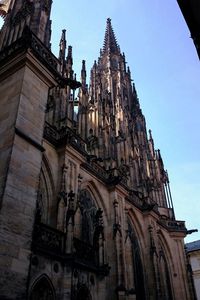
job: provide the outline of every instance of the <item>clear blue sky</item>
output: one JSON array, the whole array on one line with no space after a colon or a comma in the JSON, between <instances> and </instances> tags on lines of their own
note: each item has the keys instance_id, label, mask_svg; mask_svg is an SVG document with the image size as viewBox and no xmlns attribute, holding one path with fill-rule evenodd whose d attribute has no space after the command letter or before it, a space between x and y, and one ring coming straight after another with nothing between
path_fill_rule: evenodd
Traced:
<instances>
[{"instance_id":1,"label":"clear blue sky","mask_svg":"<svg viewBox=\"0 0 200 300\"><path fill-rule=\"evenodd\" d=\"M161 149L161 153L170 178L172 194L177 220L185 220L188 229L198 228L200 231L200 97L200 63L188 29L178 6L176 0L163 1L159 0L92 0L78 0L73 2L64 0L54 0L52 11L52 50L57 56L60 36L62 29L66 28L68 45L73 45L74 69L79 80L82 59L86 59L88 78L93 61L98 58L100 48L102 47L106 23L106 19L110 17L121 51L125 52L127 62L130 67L133 79L135 83L143 112L146 118L147 127L152 129L156 148ZM200 239L200 232L191 235L186 238L186 242Z\"/></svg>"}]
</instances>

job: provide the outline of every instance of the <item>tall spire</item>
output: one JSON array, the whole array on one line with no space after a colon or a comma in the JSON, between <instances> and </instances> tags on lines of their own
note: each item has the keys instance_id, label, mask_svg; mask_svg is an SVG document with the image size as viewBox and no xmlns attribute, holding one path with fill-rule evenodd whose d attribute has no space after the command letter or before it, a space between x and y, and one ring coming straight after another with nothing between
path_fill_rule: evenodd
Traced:
<instances>
[{"instance_id":1,"label":"tall spire","mask_svg":"<svg viewBox=\"0 0 200 300\"><path fill-rule=\"evenodd\" d=\"M105 33L103 49L103 53L114 53L118 54L119 52L119 47L111 24L111 20L109 17L107 20L107 24Z\"/></svg>"}]
</instances>

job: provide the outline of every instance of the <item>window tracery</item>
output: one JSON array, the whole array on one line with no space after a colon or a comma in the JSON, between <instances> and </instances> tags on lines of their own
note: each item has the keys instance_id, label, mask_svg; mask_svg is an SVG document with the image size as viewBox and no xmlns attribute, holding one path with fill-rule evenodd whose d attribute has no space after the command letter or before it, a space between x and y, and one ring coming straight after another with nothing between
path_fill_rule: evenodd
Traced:
<instances>
[{"instance_id":1,"label":"window tracery","mask_svg":"<svg viewBox=\"0 0 200 300\"><path fill-rule=\"evenodd\" d=\"M90 194L87 190L82 190L80 196L80 208L82 216L82 222L81 235L81 239L85 242L91 244L89 245L93 245L93 240L95 229L95 218L97 211L97 209L92 198Z\"/></svg>"}]
</instances>

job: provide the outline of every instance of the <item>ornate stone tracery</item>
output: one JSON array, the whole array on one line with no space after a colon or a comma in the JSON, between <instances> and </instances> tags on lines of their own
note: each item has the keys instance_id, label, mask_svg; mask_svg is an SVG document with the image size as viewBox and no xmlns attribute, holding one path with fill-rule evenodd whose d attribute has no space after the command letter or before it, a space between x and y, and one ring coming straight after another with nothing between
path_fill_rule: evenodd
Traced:
<instances>
[{"instance_id":1,"label":"ornate stone tracery","mask_svg":"<svg viewBox=\"0 0 200 300\"><path fill-rule=\"evenodd\" d=\"M82 217L82 223L81 238L84 242L88 243L93 246L97 245L100 236L101 234L103 238L103 221L102 210L99 208L98 210L92 198L90 193L86 190L82 190L80 193L79 198L79 204Z\"/></svg>"},{"instance_id":2,"label":"ornate stone tracery","mask_svg":"<svg viewBox=\"0 0 200 300\"><path fill-rule=\"evenodd\" d=\"M34 11L34 6L33 2L29 1L30 0L25 0L23 3L23 4L21 8L14 17L12 21L13 26L15 26L27 18L27 17L32 15Z\"/></svg>"}]
</instances>

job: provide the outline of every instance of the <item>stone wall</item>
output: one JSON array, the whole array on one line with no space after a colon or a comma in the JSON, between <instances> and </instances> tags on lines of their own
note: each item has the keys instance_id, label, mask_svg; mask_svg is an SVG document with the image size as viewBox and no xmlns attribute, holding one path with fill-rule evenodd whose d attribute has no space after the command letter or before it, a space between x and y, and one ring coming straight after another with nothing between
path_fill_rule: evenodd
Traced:
<instances>
[{"instance_id":1,"label":"stone wall","mask_svg":"<svg viewBox=\"0 0 200 300\"><path fill-rule=\"evenodd\" d=\"M1 162L0 172L1 174L1 201L0 220L1 228L0 237L1 241L0 258L0 273L5 275L0 277L0 299L25 299L29 275L30 251L36 204L43 149L41 144L42 142L45 112L49 85L49 80L45 68L42 75L36 74L42 67L36 59L34 65L30 64L35 58L27 53L23 54L14 61L7 62L1 69L1 74L0 78L6 78L0 83L1 105L0 120L2 125L1 128L1 150L0 154Z\"/></svg>"}]
</instances>

